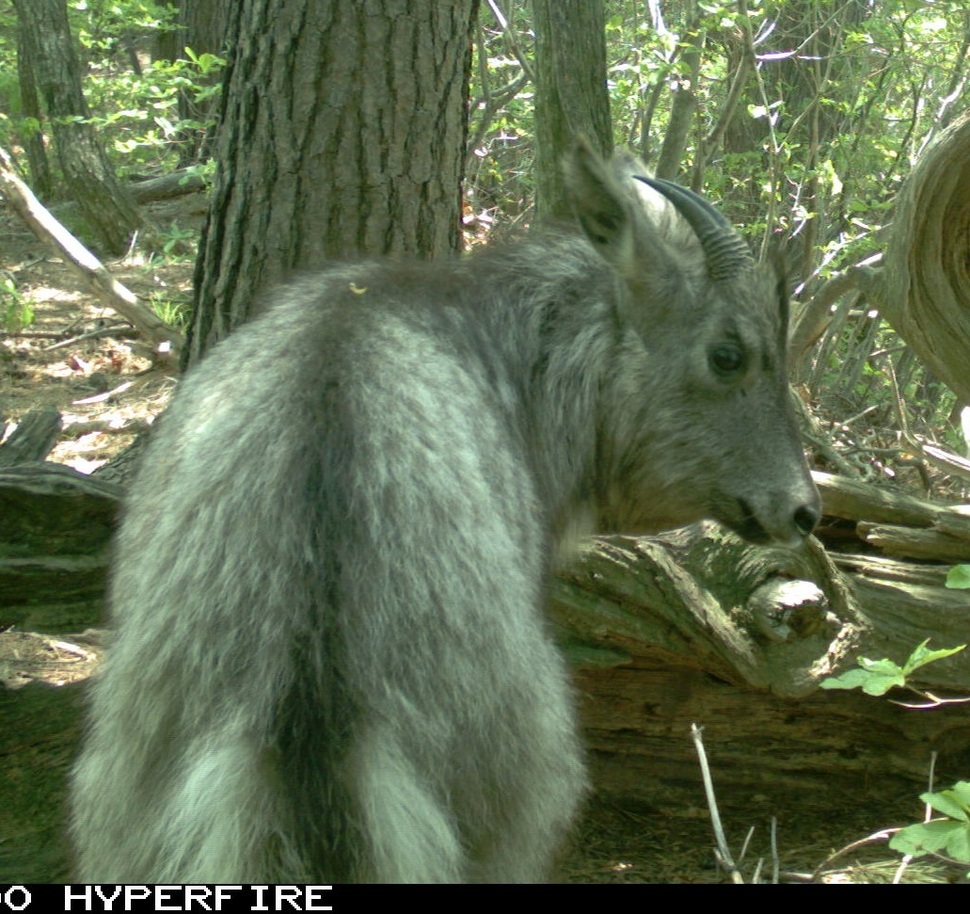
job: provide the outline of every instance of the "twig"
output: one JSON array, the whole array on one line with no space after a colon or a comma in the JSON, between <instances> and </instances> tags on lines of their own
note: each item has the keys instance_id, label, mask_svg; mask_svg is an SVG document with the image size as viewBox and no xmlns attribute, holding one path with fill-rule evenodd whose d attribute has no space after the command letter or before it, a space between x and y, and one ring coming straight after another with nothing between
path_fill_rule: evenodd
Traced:
<instances>
[{"instance_id":1,"label":"twig","mask_svg":"<svg viewBox=\"0 0 970 914\"><path fill-rule=\"evenodd\" d=\"M127 322L120 322L107 327L102 327L68 339L63 340L46 347L42 351L47 352L67 347L86 340L119 335L119 331L126 327L131 327Z\"/></svg>"},{"instance_id":2,"label":"twig","mask_svg":"<svg viewBox=\"0 0 970 914\"><path fill-rule=\"evenodd\" d=\"M92 652L86 650L74 644L65 641L45 639L47 644L53 649L69 653L83 659L89 659L93 656Z\"/></svg>"},{"instance_id":3,"label":"twig","mask_svg":"<svg viewBox=\"0 0 970 914\"><path fill-rule=\"evenodd\" d=\"M738 867L742 864L745 858L752 838L755 830L754 826L751 826L746 835L740 852L738 856Z\"/></svg>"},{"instance_id":4,"label":"twig","mask_svg":"<svg viewBox=\"0 0 970 914\"><path fill-rule=\"evenodd\" d=\"M507 42L511 51L529 80L534 82L535 75L528 57L523 53L518 44L514 30L495 0L487 0L488 5L503 32L503 36Z\"/></svg>"},{"instance_id":5,"label":"twig","mask_svg":"<svg viewBox=\"0 0 970 914\"><path fill-rule=\"evenodd\" d=\"M909 710L929 710L950 704L963 704L970 703L970 697L939 697L928 691L922 690L910 689L916 694L929 700L925 703L912 703L888 699L890 703Z\"/></svg>"},{"instance_id":6,"label":"twig","mask_svg":"<svg viewBox=\"0 0 970 914\"><path fill-rule=\"evenodd\" d=\"M875 404L867 407L857 414L849 418L839 420L839 424L841 427L845 427L877 411L881 408L878 404Z\"/></svg>"},{"instance_id":7,"label":"twig","mask_svg":"<svg viewBox=\"0 0 970 914\"><path fill-rule=\"evenodd\" d=\"M48 339L59 340L63 338L65 331L21 331L0 331L0 338L11 339Z\"/></svg>"},{"instance_id":8,"label":"twig","mask_svg":"<svg viewBox=\"0 0 970 914\"><path fill-rule=\"evenodd\" d=\"M714 793L713 784L702 740L702 729L692 722L691 732L700 765L705 792L716 842L715 854L719 862L730 875L732 882L736 884L744 884L744 881L734 861L726 841Z\"/></svg>"},{"instance_id":9,"label":"twig","mask_svg":"<svg viewBox=\"0 0 970 914\"><path fill-rule=\"evenodd\" d=\"M770 834L770 838L772 858L772 884L779 884L780 878L780 859L777 844L777 820L775 816L772 816L771 821Z\"/></svg>"},{"instance_id":10,"label":"twig","mask_svg":"<svg viewBox=\"0 0 970 914\"><path fill-rule=\"evenodd\" d=\"M759 858L757 865L751 879L752 884L761 884L761 872L763 865L763 858Z\"/></svg>"},{"instance_id":11,"label":"twig","mask_svg":"<svg viewBox=\"0 0 970 914\"><path fill-rule=\"evenodd\" d=\"M110 390L105 392L74 401L72 401L73 405L89 405L109 401L119 396L134 386L135 381L126 381Z\"/></svg>"},{"instance_id":12,"label":"twig","mask_svg":"<svg viewBox=\"0 0 970 914\"><path fill-rule=\"evenodd\" d=\"M811 881L815 882L825 869L836 859L856 849L878 841L886 841L902 829L898 827L883 829L861 839L855 841L832 853L816 867L811 876Z\"/></svg>"}]
</instances>

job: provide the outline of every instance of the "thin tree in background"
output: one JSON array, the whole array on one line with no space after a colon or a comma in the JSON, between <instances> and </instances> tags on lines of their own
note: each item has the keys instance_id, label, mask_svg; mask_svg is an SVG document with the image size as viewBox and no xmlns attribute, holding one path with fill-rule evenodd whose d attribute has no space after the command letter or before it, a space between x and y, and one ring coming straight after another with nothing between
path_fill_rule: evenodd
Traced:
<instances>
[{"instance_id":1,"label":"thin tree in background","mask_svg":"<svg viewBox=\"0 0 970 914\"><path fill-rule=\"evenodd\" d=\"M94 129L82 88L80 67L70 29L64 0L14 0L20 30L19 51L29 57L29 69L44 104L57 158L71 196L76 201L88 229L100 245L111 254L124 253L132 236L142 225L142 218L131 196L118 181Z\"/></svg>"},{"instance_id":2,"label":"thin tree in background","mask_svg":"<svg viewBox=\"0 0 970 914\"><path fill-rule=\"evenodd\" d=\"M157 58L168 60L213 54L221 57L225 55L226 25L232 3L228 0L178 0L167 4L172 11L172 27L158 31L154 49ZM178 96L178 114L180 122L187 126L182 129L179 150L179 166L186 167L206 161L212 157L215 132L213 122L218 114L219 100L218 93L205 93L200 97L199 88L216 86L222 77L221 71L216 70L210 73L200 73L191 89L183 89Z\"/></svg>"},{"instance_id":3,"label":"thin tree in background","mask_svg":"<svg viewBox=\"0 0 970 914\"><path fill-rule=\"evenodd\" d=\"M562 157L579 135L583 135L604 158L612 152L612 131L606 77L605 14L602 0L532 0L535 35L536 104L535 108L537 209L542 217L562 217L568 215L561 166Z\"/></svg>"}]
</instances>

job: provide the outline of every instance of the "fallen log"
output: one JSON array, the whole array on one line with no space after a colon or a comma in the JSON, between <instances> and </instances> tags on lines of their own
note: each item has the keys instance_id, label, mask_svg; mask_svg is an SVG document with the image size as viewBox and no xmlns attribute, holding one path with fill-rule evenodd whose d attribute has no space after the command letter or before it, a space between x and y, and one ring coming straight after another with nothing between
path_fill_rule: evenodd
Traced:
<instances>
[{"instance_id":1,"label":"fallen log","mask_svg":"<svg viewBox=\"0 0 970 914\"><path fill-rule=\"evenodd\" d=\"M80 473L68 467L39 461L7 467L0 460L0 631L12 626L50 632L78 630L99 623L103 617L103 602L109 561L110 547L123 492L119 485Z\"/></svg>"},{"instance_id":2,"label":"fallen log","mask_svg":"<svg viewBox=\"0 0 970 914\"><path fill-rule=\"evenodd\" d=\"M54 407L43 407L32 410L23 417L9 434L3 433L0 437L0 467L28 463L44 459L54 445L62 426L60 413ZM8 424L7 431L11 428Z\"/></svg>"},{"instance_id":3,"label":"fallen log","mask_svg":"<svg viewBox=\"0 0 970 914\"><path fill-rule=\"evenodd\" d=\"M970 542L947 533L931 529L920 529L884 524L877 524L861 521L856 526L859 537L866 542L875 546L888 555L955 563L970 562Z\"/></svg>"},{"instance_id":4,"label":"fallen log","mask_svg":"<svg viewBox=\"0 0 970 914\"><path fill-rule=\"evenodd\" d=\"M197 172L186 169L182 169L171 174L139 181L130 185L129 190L134 200L141 205L148 203L204 191L207 185L205 181Z\"/></svg>"}]
</instances>

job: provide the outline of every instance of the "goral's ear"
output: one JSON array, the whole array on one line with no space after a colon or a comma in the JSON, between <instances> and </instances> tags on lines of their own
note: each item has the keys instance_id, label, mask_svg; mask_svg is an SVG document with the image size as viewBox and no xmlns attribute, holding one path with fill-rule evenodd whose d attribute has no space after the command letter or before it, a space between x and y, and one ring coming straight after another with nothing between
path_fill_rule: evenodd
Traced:
<instances>
[{"instance_id":1,"label":"goral's ear","mask_svg":"<svg viewBox=\"0 0 970 914\"><path fill-rule=\"evenodd\" d=\"M790 301L794 288L798 283L799 251L783 237L771 241L767 252L766 261L773 270L776 284L776 296L778 300L783 332L787 337L789 317Z\"/></svg>"},{"instance_id":2,"label":"goral's ear","mask_svg":"<svg viewBox=\"0 0 970 914\"><path fill-rule=\"evenodd\" d=\"M775 294L778 299L778 311L781 322L781 331L783 343L786 348L788 344L788 325L791 306L791 296L796 284L793 278L797 273L796 264L797 260L796 253L793 246L780 241L772 244L768 250L768 261L775 273Z\"/></svg>"},{"instance_id":3,"label":"goral's ear","mask_svg":"<svg viewBox=\"0 0 970 914\"><path fill-rule=\"evenodd\" d=\"M603 257L625 275L629 275L635 261L634 220L629 197L619 185L611 170L593 151L585 139L579 139L565 163L566 187L572 207L585 234Z\"/></svg>"},{"instance_id":4,"label":"goral's ear","mask_svg":"<svg viewBox=\"0 0 970 914\"><path fill-rule=\"evenodd\" d=\"M764 259L774 270L779 277L785 277L789 282L789 290L793 288L802 281L801 259L802 251L800 246L792 243L792 239L785 235L775 234L769 239L765 253Z\"/></svg>"}]
</instances>

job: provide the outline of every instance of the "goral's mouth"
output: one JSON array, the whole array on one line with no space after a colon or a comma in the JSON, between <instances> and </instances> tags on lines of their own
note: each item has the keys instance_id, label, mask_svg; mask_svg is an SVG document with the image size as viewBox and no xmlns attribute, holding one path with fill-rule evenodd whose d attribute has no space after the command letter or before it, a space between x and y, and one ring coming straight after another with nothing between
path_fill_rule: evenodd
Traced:
<instances>
[{"instance_id":1,"label":"goral's mouth","mask_svg":"<svg viewBox=\"0 0 970 914\"><path fill-rule=\"evenodd\" d=\"M755 545L767 545L773 542L775 538L769 533L757 518L753 509L744 499L739 499L740 517L727 525L736 533L747 541Z\"/></svg>"},{"instance_id":2,"label":"goral's mouth","mask_svg":"<svg viewBox=\"0 0 970 914\"><path fill-rule=\"evenodd\" d=\"M811 532L818 520L818 512L813 510L808 506L804 506L794 511L789 523L781 525L771 530L767 528L749 502L741 497L734 502L736 510L728 512L724 511L718 512L714 517L752 545L774 545L797 549Z\"/></svg>"}]
</instances>

